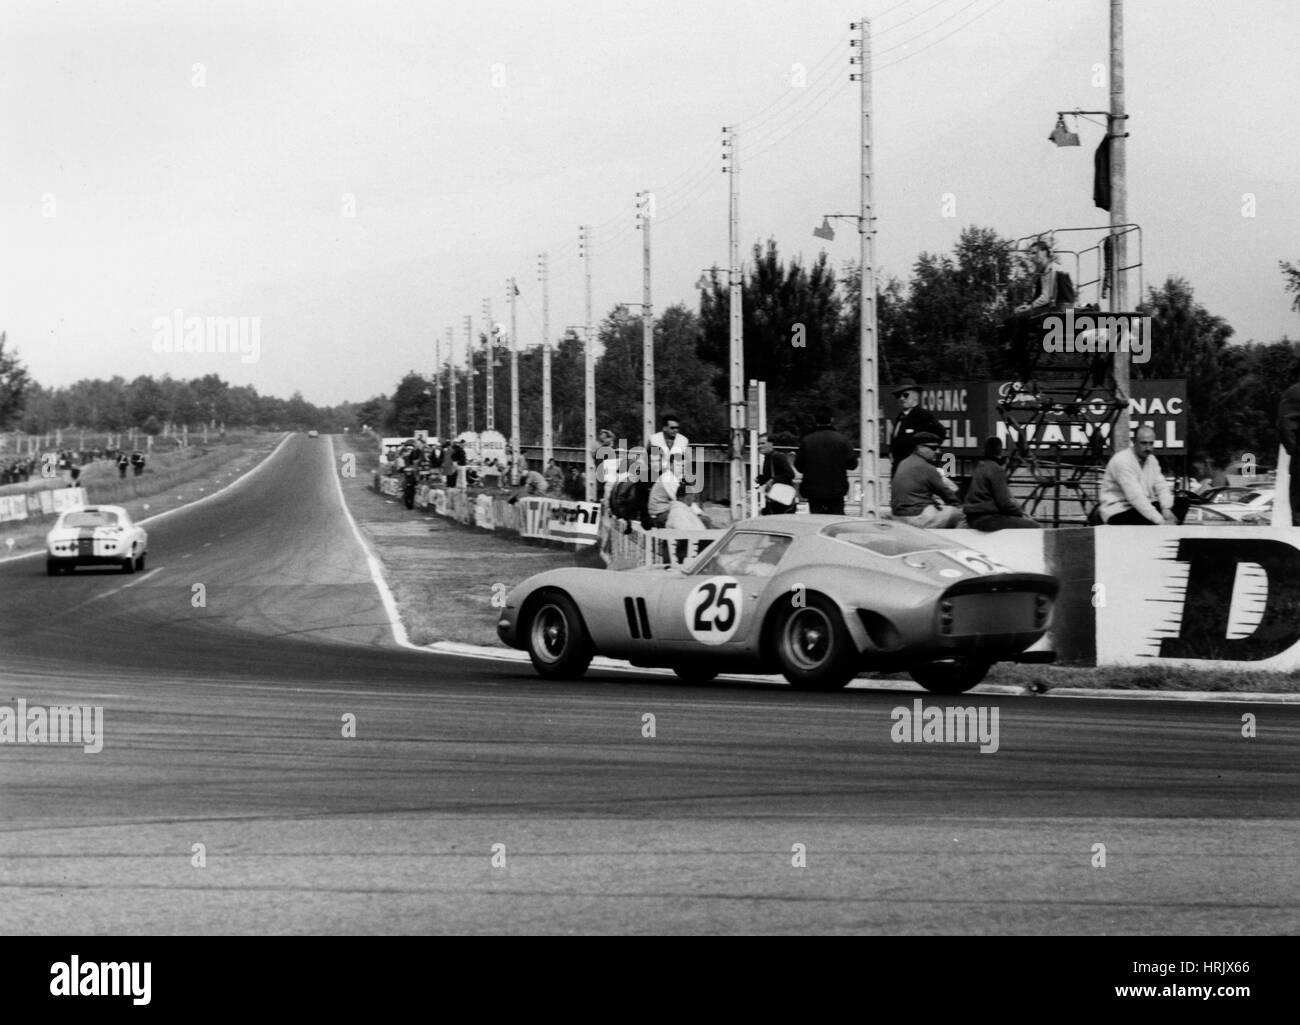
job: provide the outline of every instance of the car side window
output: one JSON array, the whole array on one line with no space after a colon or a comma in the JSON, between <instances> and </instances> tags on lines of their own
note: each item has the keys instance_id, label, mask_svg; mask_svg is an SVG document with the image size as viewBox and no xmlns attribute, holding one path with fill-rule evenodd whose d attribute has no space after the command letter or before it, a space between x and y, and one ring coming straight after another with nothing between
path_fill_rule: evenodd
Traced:
<instances>
[{"instance_id":1,"label":"car side window","mask_svg":"<svg viewBox=\"0 0 1300 1025\"><path fill-rule=\"evenodd\" d=\"M738 532L732 536L720 550L713 554L699 572L703 575L754 576L764 577L773 575L792 540L789 536L752 532Z\"/></svg>"}]
</instances>

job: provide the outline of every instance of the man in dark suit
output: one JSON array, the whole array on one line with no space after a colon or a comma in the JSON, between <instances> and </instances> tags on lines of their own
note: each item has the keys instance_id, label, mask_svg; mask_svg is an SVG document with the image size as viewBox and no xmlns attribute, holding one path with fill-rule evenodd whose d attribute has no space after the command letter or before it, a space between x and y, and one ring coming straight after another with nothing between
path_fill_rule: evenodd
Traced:
<instances>
[{"instance_id":1,"label":"man in dark suit","mask_svg":"<svg viewBox=\"0 0 1300 1025\"><path fill-rule=\"evenodd\" d=\"M848 492L847 472L858 467L858 458L847 438L834 428L831 411L827 406L815 410L816 423L813 430L803 437L794 464L803 475L801 490L803 497L808 501L810 514L844 515L845 498Z\"/></svg>"},{"instance_id":2,"label":"man in dark suit","mask_svg":"<svg viewBox=\"0 0 1300 1025\"><path fill-rule=\"evenodd\" d=\"M1283 394L1279 402L1277 426L1281 444L1290 457L1289 476L1289 493L1292 525L1300 526L1300 383L1288 388Z\"/></svg>"},{"instance_id":3,"label":"man in dark suit","mask_svg":"<svg viewBox=\"0 0 1300 1025\"><path fill-rule=\"evenodd\" d=\"M919 386L910 378L906 378L893 389L893 394L899 399L900 412L893 426L890 443L891 460L895 469L910 455L915 447L915 435L922 433L932 434L938 438L940 445L946 440L948 432L944 425L920 405L921 393Z\"/></svg>"}]
</instances>

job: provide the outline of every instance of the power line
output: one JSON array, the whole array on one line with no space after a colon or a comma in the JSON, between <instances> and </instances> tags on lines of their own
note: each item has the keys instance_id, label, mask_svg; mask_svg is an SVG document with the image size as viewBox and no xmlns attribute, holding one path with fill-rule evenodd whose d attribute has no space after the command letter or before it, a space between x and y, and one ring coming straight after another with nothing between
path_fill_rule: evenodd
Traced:
<instances>
[{"instance_id":1,"label":"power line","mask_svg":"<svg viewBox=\"0 0 1300 1025\"><path fill-rule=\"evenodd\" d=\"M953 36L1001 5L1006 0L997 0L994 4L956 28L952 31L901 57L881 65L875 66L875 70L881 70L885 68L894 66L912 57ZM926 30L928 32L941 26L977 4L980 0L973 0L964 7ZM922 37L924 32L903 43L879 52L873 56L878 57L884 54L906 46Z\"/></svg>"}]
</instances>

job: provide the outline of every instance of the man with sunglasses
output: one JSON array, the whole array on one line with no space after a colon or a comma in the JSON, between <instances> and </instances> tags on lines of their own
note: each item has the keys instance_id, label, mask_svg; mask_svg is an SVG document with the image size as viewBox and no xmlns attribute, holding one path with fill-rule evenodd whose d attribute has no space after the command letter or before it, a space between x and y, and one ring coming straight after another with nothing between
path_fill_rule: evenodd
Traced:
<instances>
[{"instance_id":1,"label":"man with sunglasses","mask_svg":"<svg viewBox=\"0 0 1300 1025\"><path fill-rule=\"evenodd\" d=\"M913 451L899 464L891 479L891 508L894 519L927 529L955 528L962 520L962 510L957 504L957 490L954 484L941 474L935 465L939 457L939 437L927 431L915 434Z\"/></svg>"}]
</instances>

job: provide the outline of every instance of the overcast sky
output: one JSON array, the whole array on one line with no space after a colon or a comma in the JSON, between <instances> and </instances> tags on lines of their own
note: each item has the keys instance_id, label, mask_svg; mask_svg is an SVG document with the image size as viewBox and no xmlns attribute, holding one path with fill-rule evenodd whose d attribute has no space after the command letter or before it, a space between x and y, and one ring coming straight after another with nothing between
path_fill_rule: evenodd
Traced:
<instances>
[{"instance_id":1,"label":"overcast sky","mask_svg":"<svg viewBox=\"0 0 1300 1025\"><path fill-rule=\"evenodd\" d=\"M233 383L325 404L390 392L407 369L429 370L449 326L464 360L464 319L491 299L494 319L509 324L505 279L519 280L518 333L522 345L541 341L542 303L536 255L550 252L552 337L586 319L578 225L594 225L594 317L641 296L641 235L635 228L635 192L655 192L653 302L695 305L701 268L728 263L727 177L721 173L721 126L739 126L742 248L775 236L784 254L813 257L823 244L837 265L857 257L858 234L844 221L830 244L810 236L823 214L858 210L859 87L849 81L850 21L873 19L877 272L906 277L919 251L950 251L962 227L977 223L1012 239L1053 227L1103 225L1108 215L1092 206L1092 155L1103 127L1080 121L1081 147L1059 149L1046 140L1059 109L1106 110L1107 0L747 0L739 2L349 0L193 2L6 0L0 12L0 326L40 383L59 386L86 377L219 374ZM1143 227L1146 285L1180 274L1243 341L1300 336L1276 262L1300 259L1300 149L1293 110L1300 93L1300 4L1287 0L1212 4L1143 0L1126 4L1129 218ZM155 318L259 316L260 357L154 352Z\"/></svg>"}]
</instances>

